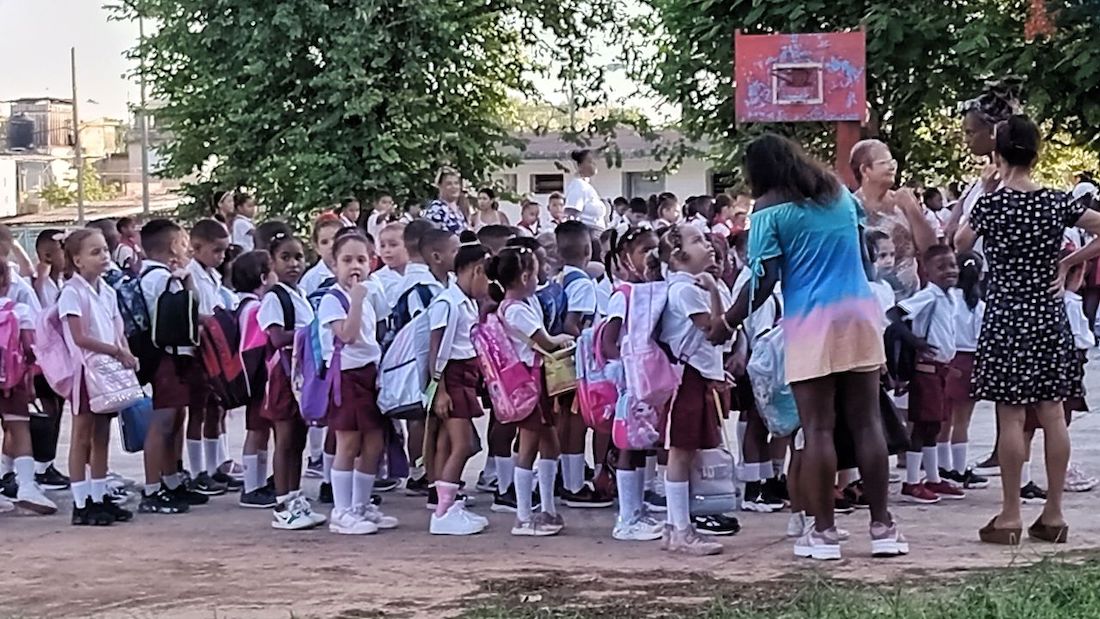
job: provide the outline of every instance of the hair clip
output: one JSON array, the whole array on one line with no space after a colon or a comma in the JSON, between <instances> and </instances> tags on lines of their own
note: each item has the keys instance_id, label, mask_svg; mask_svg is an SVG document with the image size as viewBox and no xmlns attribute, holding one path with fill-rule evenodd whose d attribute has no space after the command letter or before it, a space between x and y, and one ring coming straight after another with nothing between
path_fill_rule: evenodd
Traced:
<instances>
[{"instance_id":1,"label":"hair clip","mask_svg":"<svg viewBox=\"0 0 1100 619\"><path fill-rule=\"evenodd\" d=\"M478 240L469 241L460 243L460 247L469 247L482 246L482 243Z\"/></svg>"},{"instance_id":2,"label":"hair clip","mask_svg":"<svg viewBox=\"0 0 1100 619\"><path fill-rule=\"evenodd\" d=\"M524 246L507 246L501 251L510 250L517 252L516 253L521 255L526 253L530 253L533 251L529 248Z\"/></svg>"},{"instance_id":3,"label":"hair clip","mask_svg":"<svg viewBox=\"0 0 1100 619\"><path fill-rule=\"evenodd\" d=\"M271 241L280 240L289 236L287 233L283 231L276 231L271 237Z\"/></svg>"}]
</instances>

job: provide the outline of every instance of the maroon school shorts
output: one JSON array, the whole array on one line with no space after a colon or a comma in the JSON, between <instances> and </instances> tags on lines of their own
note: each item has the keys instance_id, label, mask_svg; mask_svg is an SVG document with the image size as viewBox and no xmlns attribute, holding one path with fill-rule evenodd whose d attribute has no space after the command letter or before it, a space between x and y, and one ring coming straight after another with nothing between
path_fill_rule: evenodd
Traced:
<instances>
[{"instance_id":1,"label":"maroon school shorts","mask_svg":"<svg viewBox=\"0 0 1100 619\"><path fill-rule=\"evenodd\" d=\"M367 432L381 430L385 421L377 406L377 365L371 364L364 367L342 371L339 380L340 405L336 404L334 394L330 398L326 424L329 430Z\"/></svg>"},{"instance_id":2,"label":"maroon school shorts","mask_svg":"<svg viewBox=\"0 0 1100 619\"><path fill-rule=\"evenodd\" d=\"M152 381L153 401L153 408L157 410L168 409L180 409L193 406L205 406L205 399L211 390L204 375L201 361L192 356L180 355L167 355L160 360Z\"/></svg>"},{"instance_id":3,"label":"maroon school shorts","mask_svg":"<svg viewBox=\"0 0 1100 619\"><path fill-rule=\"evenodd\" d=\"M276 361L268 364L268 378L261 415L265 419L272 422L287 421L300 417L298 404L291 387L290 379L282 362ZM285 351L281 354L291 355L289 351Z\"/></svg>"},{"instance_id":4,"label":"maroon school shorts","mask_svg":"<svg viewBox=\"0 0 1100 619\"><path fill-rule=\"evenodd\" d=\"M452 360L447 362L443 374L446 391L452 402L451 418L464 419L473 419L483 416L484 412L480 400L478 392L478 386L481 381L481 371L476 359Z\"/></svg>"},{"instance_id":5,"label":"maroon school shorts","mask_svg":"<svg viewBox=\"0 0 1100 619\"><path fill-rule=\"evenodd\" d=\"M510 424L503 424L517 428L532 431L539 431L547 427L554 427L556 423L556 402L557 398L548 396L544 374L540 366L538 373L541 384L541 393L539 402L532 413L526 419Z\"/></svg>"},{"instance_id":6,"label":"maroon school shorts","mask_svg":"<svg viewBox=\"0 0 1100 619\"><path fill-rule=\"evenodd\" d=\"M7 421L29 421L30 416L29 413L30 391L27 386L27 381L23 381L9 390L0 390L0 419Z\"/></svg>"},{"instance_id":7,"label":"maroon school shorts","mask_svg":"<svg viewBox=\"0 0 1100 619\"><path fill-rule=\"evenodd\" d=\"M271 429L271 425L269 421L263 417L262 413L263 407L263 397L261 393L259 397L255 397L246 405L245 412L245 431L266 432Z\"/></svg>"},{"instance_id":8,"label":"maroon school shorts","mask_svg":"<svg viewBox=\"0 0 1100 619\"><path fill-rule=\"evenodd\" d=\"M82 375L79 390L80 401L78 406L72 406L73 414L79 415L92 414L90 407L90 401L87 388L87 384Z\"/></svg>"},{"instance_id":9,"label":"maroon school shorts","mask_svg":"<svg viewBox=\"0 0 1100 619\"><path fill-rule=\"evenodd\" d=\"M960 404L972 401L970 395L971 381L973 373L975 352L958 352L948 367L953 371L948 374L946 385L947 406L952 407L956 404Z\"/></svg>"},{"instance_id":10,"label":"maroon school shorts","mask_svg":"<svg viewBox=\"0 0 1100 619\"><path fill-rule=\"evenodd\" d=\"M671 404L671 409L661 414L662 441L666 448L674 448L694 450L717 448L722 442L720 426L720 406L715 382L705 379L693 366L685 365L682 382Z\"/></svg>"},{"instance_id":11,"label":"maroon school shorts","mask_svg":"<svg viewBox=\"0 0 1100 619\"><path fill-rule=\"evenodd\" d=\"M948 377L953 372L947 364L924 362L917 366L932 368L932 371L925 372L919 369L915 371L909 385L909 399L908 420L913 423L942 423L948 421L951 417L950 405L947 399L946 392Z\"/></svg>"}]
</instances>

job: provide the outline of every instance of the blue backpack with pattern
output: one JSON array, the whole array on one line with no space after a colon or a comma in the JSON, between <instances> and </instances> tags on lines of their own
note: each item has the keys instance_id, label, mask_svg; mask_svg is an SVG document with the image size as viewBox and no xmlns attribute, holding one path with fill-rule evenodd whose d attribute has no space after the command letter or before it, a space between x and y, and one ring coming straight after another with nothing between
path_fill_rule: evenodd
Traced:
<instances>
[{"instance_id":1,"label":"blue backpack with pattern","mask_svg":"<svg viewBox=\"0 0 1100 619\"><path fill-rule=\"evenodd\" d=\"M568 297L566 290L571 283L589 277L582 272L572 271L562 277L560 283L556 278L547 283L544 287L535 293L542 309L544 326L550 336L558 335L564 332L564 323L565 317L568 312Z\"/></svg>"}]
</instances>

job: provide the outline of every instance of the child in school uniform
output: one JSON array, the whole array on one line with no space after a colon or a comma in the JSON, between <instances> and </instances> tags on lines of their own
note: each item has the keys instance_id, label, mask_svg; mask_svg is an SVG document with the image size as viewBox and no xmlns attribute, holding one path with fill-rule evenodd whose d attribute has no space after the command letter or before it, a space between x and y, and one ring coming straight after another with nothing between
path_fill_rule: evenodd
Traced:
<instances>
[{"instance_id":1,"label":"child in school uniform","mask_svg":"<svg viewBox=\"0 0 1100 619\"><path fill-rule=\"evenodd\" d=\"M326 523L327 517L313 511L309 501L301 492L302 457L306 446L307 428L299 412L298 403L291 388L290 380L291 350L296 330L307 327L314 318L313 310L298 285L304 263L304 251L300 242L290 234L280 231L273 235L267 248L272 257L272 269L278 281L262 297L258 316L259 326L267 333L270 353L267 363L268 381L261 415L274 425L275 449L273 464L276 500L271 526L282 531L310 528Z\"/></svg>"},{"instance_id":2,"label":"child in school uniform","mask_svg":"<svg viewBox=\"0 0 1100 619\"><path fill-rule=\"evenodd\" d=\"M56 468L55 463L64 398L52 390L44 377L39 373L33 379L34 395L41 405L42 415L32 415L30 421L31 440L35 464L35 480L44 490L61 490L69 488L70 479ZM33 287L42 309L56 305L64 282L65 258L61 243L64 233L57 229L46 229L39 233L35 246L38 262Z\"/></svg>"},{"instance_id":3,"label":"child in school uniform","mask_svg":"<svg viewBox=\"0 0 1100 619\"><path fill-rule=\"evenodd\" d=\"M515 462L514 479L517 519L510 533L517 536L556 536L564 527L564 521L557 512L553 496L560 452L552 399L545 395L545 379L539 371L544 394L534 411L526 418L513 424L519 431L519 452ZM575 338L567 334L549 336L544 326L541 307L534 295L537 285L539 264L534 252L526 247L507 247L489 261L486 272L490 283L489 296L501 305L496 312L509 329L509 338L520 360L529 367L536 367L536 354L533 344L549 352L571 345ZM538 484L542 511L534 515L532 501L535 474L536 456L540 456L538 463Z\"/></svg>"},{"instance_id":4,"label":"child in school uniform","mask_svg":"<svg viewBox=\"0 0 1100 619\"><path fill-rule=\"evenodd\" d=\"M335 213L343 227L356 227L360 218L361 212L361 205L358 199L353 197L346 197L341 200L340 206L335 209Z\"/></svg>"},{"instance_id":5,"label":"child in school uniform","mask_svg":"<svg viewBox=\"0 0 1100 619\"><path fill-rule=\"evenodd\" d=\"M917 352L915 371L909 385L909 420L912 425L909 450L906 454L906 478L901 491L902 501L924 504L938 503L941 499L963 499L966 493L953 483L940 477L936 441L942 426L952 415L946 399L947 381L952 372L949 366L956 353L956 315L955 298L948 293L958 280L958 268L954 252L948 246L934 245L926 251L922 261L929 283L890 312L891 321L897 322L908 316L912 323L908 333L911 345ZM922 466L925 474L924 482L920 478Z\"/></svg>"},{"instance_id":6,"label":"child in school uniform","mask_svg":"<svg viewBox=\"0 0 1100 619\"><path fill-rule=\"evenodd\" d=\"M23 358L21 379L9 389L0 389L0 421L3 427L3 456L5 487L9 486L13 481L17 488L14 496L10 497L16 505L30 512L45 515L56 513L57 506L44 495L36 480L33 453L29 403L32 398L31 366L34 362L33 344L34 340L34 321L41 309L34 293L22 279L14 279L10 269L0 269L0 312L7 315L16 331ZM14 373L19 369L15 367L5 369Z\"/></svg>"},{"instance_id":7,"label":"child in school uniform","mask_svg":"<svg viewBox=\"0 0 1100 619\"><path fill-rule=\"evenodd\" d=\"M1066 288L1063 294L1064 303L1077 354L1076 361L1083 369L1087 363L1088 351L1096 347L1097 340L1084 309L1084 303L1080 292L1084 284L1084 264L1071 268L1066 277ZM1071 462L1067 470L1064 489L1069 492L1088 492L1100 484L1100 480L1082 470L1078 465ZM1070 424L1073 412L1090 412L1084 396L1068 399L1064 404L1067 428Z\"/></svg>"},{"instance_id":8,"label":"child in school uniform","mask_svg":"<svg viewBox=\"0 0 1100 619\"><path fill-rule=\"evenodd\" d=\"M398 524L396 519L385 515L370 502L384 445L384 426L386 422L377 407L377 368L382 354L376 334L377 322L366 284L370 269L370 261L366 239L360 232L340 235L333 245L337 282L322 299L318 311L321 333L322 357L328 367L334 367L339 353L340 383L330 400L326 422L330 433L335 436L336 447L331 475L334 504L328 528L334 533L354 535L371 534L383 529L395 528Z\"/></svg>"},{"instance_id":9,"label":"child in school uniform","mask_svg":"<svg viewBox=\"0 0 1100 619\"><path fill-rule=\"evenodd\" d=\"M106 355L115 358L126 368L136 369L137 361L128 348L114 290L103 281L102 276L108 268L110 257L106 241L100 232L89 229L74 231L67 239L64 248L68 262L74 273L61 292L58 302L58 311L63 323L64 338L71 349ZM131 520L133 513L116 505L106 497L111 414L96 414L91 410L84 368L78 381L74 379L74 392L69 400L73 414L69 466L74 505L72 525L107 525Z\"/></svg>"},{"instance_id":10,"label":"child in school uniform","mask_svg":"<svg viewBox=\"0 0 1100 619\"><path fill-rule=\"evenodd\" d=\"M467 510L464 502L457 501L462 473L469 458L473 456L477 439L472 420L484 415L478 395L478 390L482 377L471 338L472 328L480 321L477 300L487 296L489 283L485 271L488 252L480 242L474 241L461 245L455 260L456 281L429 306L430 336L428 366L437 385L430 412L439 418L442 426L437 438L435 450L437 505L430 522L429 533L437 535L469 535L481 532L488 524L488 520Z\"/></svg>"},{"instance_id":11,"label":"child in school uniform","mask_svg":"<svg viewBox=\"0 0 1100 619\"><path fill-rule=\"evenodd\" d=\"M205 393L200 361L195 357L195 348L181 347L170 351L161 351L152 380L153 413L143 452L145 467L145 486L138 510L142 513L177 514L187 512L191 507L208 503L208 496L193 491L185 485L177 450L183 429L185 411L192 403L192 394ZM179 225L167 219L153 219L142 228L142 244L147 254L140 277L140 285L146 306L152 316L162 295L194 284L185 266L189 260L187 236Z\"/></svg>"},{"instance_id":12,"label":"child in school uniform","mask_svg":"<svg viewBox=\"0 0 1100 619\"><path fill-rule=\"evenodd\" d=\"M985 309L981 279L983 268L982 256L975 252L960 252L957 257L959 268L958 284L950 292L955 302L956 340L956 354L950 365L953 372L947 377L946 394L951 413L950 423L946 424L938 439L938 458L941 477L968 489L980 489L988 487L990 480L976 474L968 465L968 433L975 402L970 396L970 389L975 357Z\"/></svg>"},{"instance_id":13,"label":"child in school uniform","mask_svg":"<svg viewBox=\"0 0 1100 619\"><path fill-rule=\"evenodd\" d=\"M658 250L660 260L668 266L668 302L661 320L661 341L668 345L674 357L685 360L682 382L667 411L663 411L661 420L663 445L669 452L666 473L667 521L661 548L674 552L692 555L710 555L722 553L722 544L703 540L691 523L689 499L690 470L698 450L718 447L721 443L721 411L717 387L725 381L721 347L709 341L711 334L722 330L722 303L716 282L707 270L714 262L714 249L698 228L689 224L677 224L669 228L661 238Z\"/></svg>"},{"instance_id":14,"label":"child in school uniform","mask_svg":"<svg viewBox=\"0 0 1100 619\"><path fill-rule=\"evenodd\" d=\"M392 306L396 302L396 298L400 293L399 289L409 260L403 237L405 227L405 223L391 223L381 228L377 234L378 255L383 264L381 268L371 273L371 280L380 284L386 296L388 304Z\"/></svg>"},{"instance_id":15,"label":"child in school uniform","mask_svg":"<svg viewBox=\"0 0 1100 619\"><path fill-rule=\"evenodd\" d=\"M241 483L218 469L225 460L220 453L222 421L225 411L211 389L204 364L197 363L199 378L197 382L198 388L193 392L189 402L185 446L193 476L191 490L209 496L221 495L230 490L239 490ZM224 224L213 219L204 219L195 223L190 232L191 258L186 267L196 298L200 318L212 316L216 308L228 309L222 293L222 277L218 269L224 261L229 244L229 233Z\"/></svg>"},{"instance_id":16,"label":"child in school uniform","mask_svg":"<svg viewBox=\"0 0 1100 619\"><path fill-rule=\"evenodd\" d=\"M254 198L244 193L236 193L233 198L235 214L231 222L231 243L240 246L245 251L250 251L257 248L257 234L256 226L253 220L256 214L257 208Z\"/></svg>"}]
</instances>

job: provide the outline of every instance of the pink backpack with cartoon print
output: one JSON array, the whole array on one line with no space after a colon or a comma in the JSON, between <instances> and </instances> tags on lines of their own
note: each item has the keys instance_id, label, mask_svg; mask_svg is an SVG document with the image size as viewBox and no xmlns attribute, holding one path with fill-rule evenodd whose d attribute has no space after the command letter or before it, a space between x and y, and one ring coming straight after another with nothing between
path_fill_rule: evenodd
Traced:
<instances>
[{"instance_id":1,"label":"pink backpack with cartoon print","mask_svg":"<svg viewBox=\"0 0 1100 619\"><path fill-rule=\"evenodd\" d=\"M622 379L622 363L617 360L606 360L602 354L601 341L607 322L602 320L596 325L583 330L578 342L576 355L577 401L581 414L587 426L603 433L611 433Z\"/></svg>"},{"instance_id":2,"label":"pink backpack with cartoon print","mask_svg":"<svg viewBox=\"0 0 1100 619\"><path fill-rule=\"evenodd\" d=\"M0 306L0 390L8 391L16 387L25 381L28 367L24 356L18 316L15 311L15 301L8 300Z\"/></svg>"},{"instance_id":3,"label":"pink backpack with cartoon print","mask_svg":"<svg viewBox=\"0 0 1100 619\"><path fill-rule=\"evenodd\" d=\"M682 378L682 370L657 342L657 331L669 294L669 287L664 281L638 284L622 285L619 289L625 294L627 301L627 317L623 324L621 355L627 393L637 400L657 409L663 408L672 398L679 386Z\"/></svg>"},{"instance_id":4,"label":"pink backpack with cartoon print","mask_svg":"<svg viewBox=\"0 0 1100 619\"><path fill-rule=\"evenodd\" d=\"M473 328L471 337L493 406L493 411L500 423L515 423L523 420L532 414L541 396L540 364L537 356L534 368L527 367L519 357L509 336L510 327L503 321L504 311L515 301L505 301L496 312L489 314L484 321Z\"/></svg>"}]
</instances>

